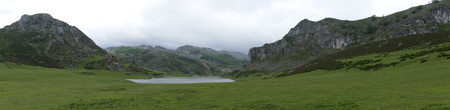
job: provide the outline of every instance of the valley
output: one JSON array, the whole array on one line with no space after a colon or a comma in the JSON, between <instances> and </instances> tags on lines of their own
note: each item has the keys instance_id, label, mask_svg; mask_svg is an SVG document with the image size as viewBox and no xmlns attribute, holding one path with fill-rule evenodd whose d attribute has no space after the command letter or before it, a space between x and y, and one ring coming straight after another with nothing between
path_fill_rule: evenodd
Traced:
<instances>
[{"instance_id":1,"label":"valley","mask_svg":"<svg viewBox=\"0 0 450 110\"><path fill-rule=\"evenodd\" d=\"M449 78L448 57L438 57L440 53L426 54L429 58L428 62L421 63L420 58L413 58L394 66L382 68L375 71L367 71L356 69L319 70L278 78L273 77L278 74L268 75L255 75L239 79L233 83L189 84L135 84L124 79L146 78L141 75L107 71L91 70L71 70L53 69L9 63L0 63L0 86L1 90L0 105L3 109L184 109L188 108L195 109L294 109L298 108L311 109L421 109L429 110L436 109L450 109L449 99L450 85ZM413 53L430 48L423 48L419 50L411 49L387 53L386 57L378 57L385 54L373 54L351 58L342 61L352 61L378 59L389 60L405 53ZM92 72L92 75L80 74L80 72ZM439 46L450 46L447 43Z\"/></svg>"},{"instance_id":2,"label":"valley","mask_svg":"<svg viewBox=\"0 0 450 110\"><path fill-rule=\"evenodd\" d=\"M248 58L246 54L241 53L237 52L225 51L219 51L209 48L204 48L192 46L188 45L182 46L174 50L169 49L159 46L154 47L146 45L141 45L139 46L126 46L112 47L105 49L110 53L118 56L122 58L126 63L134 65L141 68L146 68L162 72L166 75L175 75L184 74L188 76L223 76L226 74L239 69L244 65L248 64Z\"/></svg>"},{"instance_id":3,"label":"valley","mask_svg":"<svg viewBox=\"0 0 450 110\"><path fill-rule=\"evenodd\" d=\"M413 7L390 15L378 17L374 16L353 21L328 18L318 21L302 20L280 40L250 49L248 54L229 50L217 50L207 47L200 47L184 44L173 49L145 44L136 46L118 45L102 49L78 28L45 13L30 15L25 14L17 21L0 29L0 110L80 110L103 109L134 110L188 110L195 109L218 110L273 110L348 110L397 109L446 110L450 109L450 0L434 0L427 4Z\"/></svg>"}]
</instances>

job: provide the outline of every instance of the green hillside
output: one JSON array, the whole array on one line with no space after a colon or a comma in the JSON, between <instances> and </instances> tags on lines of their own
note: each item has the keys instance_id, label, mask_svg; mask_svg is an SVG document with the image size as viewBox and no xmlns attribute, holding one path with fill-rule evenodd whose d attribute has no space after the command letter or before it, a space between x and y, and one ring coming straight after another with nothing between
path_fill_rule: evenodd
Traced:
<instances>
[{"instance_id":1,"label":"green hillside","mask_svg":"<svg viewBox=\"0 0 450 110\"><path fill-rule=\"evenodd\" d=\"M319 21L311 21L306 19L299 22L295 27L291 28L287 34L281 39L272 43L268 43L261 46L250 49L249 54L251 61L243 70L243 74L247 74L252 71L256 71L268 73L279 72L294 70L298 68L302 68L314 60L319 60L323 57L329 57L330 54L350 49L356 46L364 45L368 43L379 41L384 41L387 39L412 35L432 33L447 31L449 30L449 20L450 4L448 0L442 0L439 2L431 3L414 7L385 16L373 16L357 20L340 20L332 18L326 18ZM417 39L407 39L407 41L413 41ZM375 50L377 49L371 48L370 50Z\"/></svg>"},{"instance_id":2,"label":"green hillside","mask_svg":"<svg viewBox=\"0 0 450 110\"><path fill-rule=\"evenodd\" d=\"M45 37L40 39L27 39L27 37L32 36L37 36L41 34L42 33L36 32L28 32L16 30L12 31L6 31L0 30L0 56L3 56L4 59L12 62L16 62L25 64L30 65L40 65L46 67L51 67L62 68L62 67L57 60L50 57L46 54L39 51L38 52L38 48L43 50L45 47L45 43L47 42L39 42L42 40L46 40L46 38ZM27 42L32 42L37 44L34 45L28 45Z\"/></svg>"},{"instance_id":3,"label":"green hillside","mask_svg":"<svg viewBox=\"0 0 450 110\"><path fill-rule=\"evenodd\" d=\"M124 66L126 65L117 57L110 55L98 46L92 40L76 27L54 18L50 14L40 13L39 14L29 15L23 15L20 20L15 22L0 29L0 56L6 61L28 65L39 66L54 68L76 69L80 68L87 69L119 71L130 71L130 68Z\"/></svg>"},{"instance_id":4,"label":"green hillside","mask_svg":"<svg viewBox=\"0 0 450 110\"><path fill-rule=\"evenodd\" d=\"M249 62L244 59L239 59L225 52L221 52L208 48L202 48L191 46L183 46L176 50L162 49L158 49L150 47L144 45L132 47L133 46L125 46L113 47L106 49L110 53L122 57L127 63L135 65L142 68L146 68L163 72L170 74L182 74L194 76L197 75L203 76L212 75L223 75L231 72L238 69Z\"/></svg>"},{"instance_id":5,"label":"green hillside","mask_svg":"<svg viewBox=\"0 0 450 110\"><path fill-rule=\"evenodd\" d=\"M442 44L411 48L392 52L376 53L338 60L344 62L357 62L366 61L370 62L350 68L350 65L334 70L319 70L278 78L274 78L279 74L261 75L256 74L241 78L238 82L232 83L200 84L184 84L180 85L164 84L152 84L148 85L132 83L124 80L130 78L145 78L136 74L105 71L81 70L65 70L19 65L2 61L0 68L0 106L4 109L364 109L421 109L425 110L450 109L450 81L448 51L426 53L426 62L421 61L423 57L409 57L403 61L399 58L426 51L430 51L442 47L448 47L450 43L446 42ZM376 69L362 70L357 68L380 63L389 64L393 62L400 62L394 66L388 66Z\"/></svg>"},{"instance_id":6,"label":"green hillside","mask_svg":"<svg viewBox=\"0 0 450 110\"><path fill-rule=\"evenodd\" d=\"M385 52L390 52L403 49L414 48L419 49L424 48L428 48L433 47L430 45L436 45L431 50L413 51L416 53L402 54L396 55L388 61L391 64L383 63L377 63L380 65L389 66L393 66L397 63L405 61L405 57L412 59L420 57L427 57L428 54L445 52L450 50L450 46L444 44L450 42L450 31L445 31L441 32L425 34L412 35L401 37L394 38L373 42L368 43L358 46L354 47L338 52L328 55L322 57L317 59L286 74L282 75L283 76L291 74L296 74L310 71L318 69L323 69L330 70L344 68L344 66L356 67L358 65L362 66L366 64L380 62L382 57L390 55ZM355 56L359 56L369 54L373 54L375 53L379 53L380 58L376 59L371 59L370 61L362 62L345 62L339 61L339 59L350 58ZM437 47L436 44L445 43ZM360 69L364 69L361 66Z\"/></svg>"}]
</instances>

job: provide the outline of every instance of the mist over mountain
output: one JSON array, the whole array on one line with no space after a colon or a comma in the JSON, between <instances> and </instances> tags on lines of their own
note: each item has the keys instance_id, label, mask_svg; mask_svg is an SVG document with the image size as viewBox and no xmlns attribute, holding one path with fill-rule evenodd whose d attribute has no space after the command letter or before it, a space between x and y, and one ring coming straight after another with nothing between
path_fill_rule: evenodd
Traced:
<instances>
[{"instance_id":1,"label":"mist over mountain","mask_svg":"<svg viewBox=\"0 0 450 110\"><path fill-rule=\"evenodd\" d=\"M248 59L246 54L241 53L237 52L225 51L217 51L211 48L197 47L188 45L182 46L174 50L169 49L159 46L154 47L149 45L140 45L138 46L125 46L113 47L107 48L107 52L123 57L127 63L133 64L139 67L146 68L168 73L173 73L195 75L224 75L233 71L240 69L243 65L248 64Z\"/></svg>"}]
</instances>

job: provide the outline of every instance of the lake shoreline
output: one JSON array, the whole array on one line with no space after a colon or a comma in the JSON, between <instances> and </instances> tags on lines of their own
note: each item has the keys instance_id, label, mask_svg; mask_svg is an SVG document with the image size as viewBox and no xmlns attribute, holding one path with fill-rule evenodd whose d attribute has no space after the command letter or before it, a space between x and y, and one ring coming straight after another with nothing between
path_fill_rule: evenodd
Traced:
<instances>
[{"instance_id":1,"label":"lake shoreline","mask_svg":"<svg viewBox=\"0 0 450 110\"><path fill-rule=\"evenodd\" d=\"M188 84L205 83L224 83L235 82L235 80L225 78L217 77L164 77L162 78L143 79L127 79L125 80L140 84Z\"/></svg>"}]
</instances>

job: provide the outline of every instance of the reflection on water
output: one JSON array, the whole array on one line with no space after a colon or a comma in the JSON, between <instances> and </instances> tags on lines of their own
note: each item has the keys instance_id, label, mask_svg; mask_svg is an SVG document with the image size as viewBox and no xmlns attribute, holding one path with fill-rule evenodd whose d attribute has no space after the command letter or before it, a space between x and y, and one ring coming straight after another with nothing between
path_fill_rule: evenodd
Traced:
<instances>
[{"instance_id":1,"label":"reflection on water","mask_svg":"<svg viewBox=\"0 0 450 110\"><path fill-rule=\"evenodd\" d=\"M198 83L217 83L230 82L234 82L234 80L224 78L216 77L165 77L163 78L143 79L126 79L129 81L142 84L181 84Z\"/></svg>"}]
</instances>

